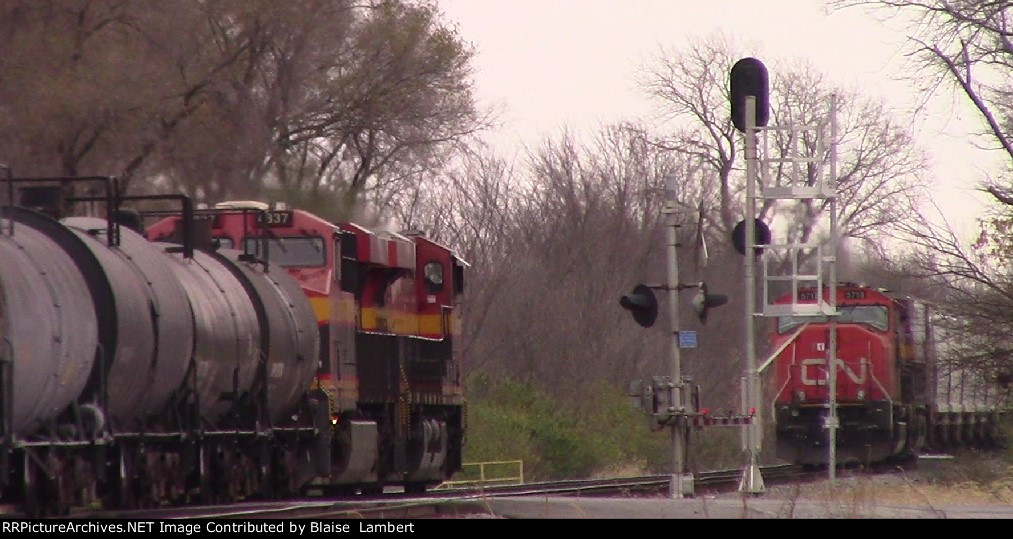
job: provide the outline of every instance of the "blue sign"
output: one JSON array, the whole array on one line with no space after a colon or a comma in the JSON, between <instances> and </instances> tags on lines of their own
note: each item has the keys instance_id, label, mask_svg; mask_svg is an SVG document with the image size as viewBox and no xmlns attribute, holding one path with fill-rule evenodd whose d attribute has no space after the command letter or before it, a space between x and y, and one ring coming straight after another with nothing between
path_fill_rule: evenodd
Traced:
<instances>
[{"instance_id":1,"label":"blue sign","mask_svg":"<svg viewBox=\"0 0 1013 539\"><path fill-rule=\"evenodd\" d=\"M680 331L678 334L679 348L683 349L684 348L697 348L697 333L694 331Z\"/></svg>"}]
</instances>

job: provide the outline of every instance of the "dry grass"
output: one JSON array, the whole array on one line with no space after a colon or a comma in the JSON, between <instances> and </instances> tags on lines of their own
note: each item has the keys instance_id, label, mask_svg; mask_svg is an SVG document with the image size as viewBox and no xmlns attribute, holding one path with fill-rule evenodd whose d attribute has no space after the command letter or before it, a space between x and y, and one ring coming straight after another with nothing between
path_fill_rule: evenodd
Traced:
<instances>
[{"instance_id":1,"label":"dry grass","mask_svg":"<svg viewBox=\"0 0 1013 539\"><path fill-rule=\"evenodd\" d=\"M907 505L966 505L1004 503L1013 503L1013 482L984 485L974 483L948 484L929 484L914 482L906 484L879 484L873 479L838 480L836 488L823 485L816 487L803 487L799 493L799 499L855 505L863 505L867 503Z\"/></svg>"},{"instance_id":2,"label":"dry grass","mask_svg":"<svg viewBox=\"0 0 1013 539\"><path fill-rule=\"evenodd\" d=\"M1000 459L971 454L941 465L899 475L864 475L838 478L833 488L826 482L773 489L768 493L788 500L817 502L843 511L864 512L878 505L917 506L933 508L944 506L1005 504L1013 504L1013 467Z\"/></svg>"},{"instance_id":3,"label":"dry grass","mask_svg":"<svg viewBox=\"0 0 1013 539\"><path fill-rule=\"evenodd\" d=\"M612 479L650 475L654 472L649 471L645 462L632 462L628 463L613 464L592 474L591 479Z\"/></svg>"}]
</instances>

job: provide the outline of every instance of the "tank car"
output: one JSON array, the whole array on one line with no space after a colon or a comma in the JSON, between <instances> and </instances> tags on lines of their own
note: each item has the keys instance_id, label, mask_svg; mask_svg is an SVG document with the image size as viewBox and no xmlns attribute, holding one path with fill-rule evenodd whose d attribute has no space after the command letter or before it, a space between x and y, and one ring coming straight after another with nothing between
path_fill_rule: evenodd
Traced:
<instances>
[{"instance_id":1,"label":"tank car","mask_svg":"<svg viewBox=\"0 0 1013 539\"><path fill-rule=\"evenodd\" d=\"M253 494L272 496L296 492L327 467L327 402L314 398L308 388L315 375L319 346L313 308L297 283L281 267L238 251L194 250L192 234L182 233L182 244L154 243L115 220L120 202L114 181L107 178L8 178L9 199L0 212L0 326L0 440L6 449L0 458L0 498L34 516L65 512L69 507L97 501L116 507L159 504L162 500L213 500ZM97 181L105 186L106 197L73 197L64 186ZM105 218L62 216L76 202L97 203L105 208ZM186 197L152 197L180 200L184 207L184 233L192 219Z\"/></svg>"},{"instance_id":2,"label":"tank car","mask_svg":"<svg viewBox=\"0 0 1013 539\"><path fill-rule=\"evenodd\" d=\"M960 367L958 362L947 361L944 344L939 343L932 306L901 294L844 282L836 287L836 407L839 426L836 435L836 459L838 463L854 462L865 464L912 459L927 446L939 447L956 439L968 445L991 445L999 440L998 425L1006 403L994 376ZM789 462L808 465L826 465L829 461L827 421L830 395L828 364L831 324L826 316L782 316L775 320L770 333L770 348L776 352L772 384L775 392L773 405L777 456ZM795 299L796 303L816 303L816 288L802 288ZM787 294L774 303L789 303L794 298ZM829 299L829 287L822 290L824 301Z\"/></svg>"}]
</instances>

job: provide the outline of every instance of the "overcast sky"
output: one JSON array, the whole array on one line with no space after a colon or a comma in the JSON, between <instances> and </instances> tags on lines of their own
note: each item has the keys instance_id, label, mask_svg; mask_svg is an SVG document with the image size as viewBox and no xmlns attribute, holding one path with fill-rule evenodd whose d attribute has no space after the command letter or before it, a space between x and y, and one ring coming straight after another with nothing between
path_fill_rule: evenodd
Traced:
<instances>
[{"instance_id":1,"label":"overcast sky","mask_svg":"<svg viewBox=\"0 0 1013 539\"><path fill-rule=\"evenodd\" d=\"M888 27L860 9L829 13L820 0L437 0L442 11L477 52L475 60L477 96L482 104L498 107L503 126L491 139L506 151L515 151L519 144L536 145L541 137L558 135L563 125L588 132L601 122L652 117L651 102L636 88L637 70L664 48L679 48L689 40L721 32L746 46L745 52L771 64L774 59L806 58L838 84L858 88L866 95L883 99L902 116L918 102L911 85L896 76L906 59L903 54L904 37L896 23ZM983 196L971 192L982 176L982 164L994 162L995 157L973 149L966 138L976 119L966 104L947 95L933 101L926 114L910 126L919 141L930 153L934 166L936 199L961 231L969 233Z\"/></svg>"}]
</instances>

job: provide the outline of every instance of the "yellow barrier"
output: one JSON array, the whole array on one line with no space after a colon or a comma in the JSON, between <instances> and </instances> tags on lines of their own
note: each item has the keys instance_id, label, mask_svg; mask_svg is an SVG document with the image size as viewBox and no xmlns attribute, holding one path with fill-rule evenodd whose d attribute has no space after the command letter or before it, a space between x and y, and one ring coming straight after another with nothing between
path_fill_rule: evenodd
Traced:
<instances>
[{"instance_id":1,"label":"yellow barrier","mask_svg":"<svg viewBox=\"0 0 1013 539\"><path fill-rule=\"evenodd\" d=\"M474 476L474 472L469 474L468 470L477 468L478 477L443 482L435 488L443 488L472 486L482 488L487 485L524 484L523 460L508 460L506 461L495 461L471 463L462 463L462 470L454 477L467 477ZM512 469L516 465L516 475L493 476L488 472L495 472L502 468Z\"/></svg>"}]
</instances>

